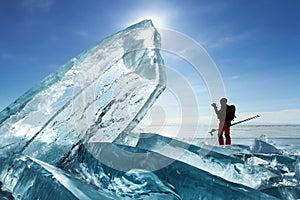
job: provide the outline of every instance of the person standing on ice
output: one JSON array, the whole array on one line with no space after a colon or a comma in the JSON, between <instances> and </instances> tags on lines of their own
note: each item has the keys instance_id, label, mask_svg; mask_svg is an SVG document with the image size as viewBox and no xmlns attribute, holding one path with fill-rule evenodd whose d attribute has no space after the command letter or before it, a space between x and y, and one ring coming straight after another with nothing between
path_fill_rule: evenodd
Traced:
<instances>
[{"instance_id":1,"label":"person standing on ice","mask_svg":"<svg viewBox=\"0 0 300 200\"><path fill-rule=\"evenodd\" d=\"M218 110L216 103L213 103L211 104L215 111L219 120L218 137L219 146L220 145L224 145L224 142L223 133L225 133L226 143L226 145L231 145L231 141L230 132L231 121L234 120L235 116L235 106L233 105L227 105L227 99L225 98L221 98L220 100L221 108Z\"/></svg>"}]
</instances>

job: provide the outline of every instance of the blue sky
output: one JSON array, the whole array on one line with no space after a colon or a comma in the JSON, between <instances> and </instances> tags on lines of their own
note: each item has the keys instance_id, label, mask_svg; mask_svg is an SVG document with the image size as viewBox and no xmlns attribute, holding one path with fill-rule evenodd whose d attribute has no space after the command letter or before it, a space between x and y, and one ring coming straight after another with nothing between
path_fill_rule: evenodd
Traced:
<instances>
[{"instance_id":1,"label":"blue sky","mask_svg":"<svg viewBox=\"0 0 300 200\"><path fill-rule=\"evenodd\" d=\"M120 30L133 23L146 18L152 18L157 26L174 30L186 35L202 45L211 57L219 70L223 79L227 96L232 103L236 104L242 117L258 113L265 114L265 119L262 123L300 123L300 31L299 21L300 17L300 1L294 0L286 1L280 0L276 1L260 0L252 1L248 0L232 1L194 1L154 0L150 1L116 0L109 1L91 0L84 1L74 0L1 0L0 13L0 81L0 109L4 108L43 78L73 57L102 39Z\"/></svg>"}]
</instances>

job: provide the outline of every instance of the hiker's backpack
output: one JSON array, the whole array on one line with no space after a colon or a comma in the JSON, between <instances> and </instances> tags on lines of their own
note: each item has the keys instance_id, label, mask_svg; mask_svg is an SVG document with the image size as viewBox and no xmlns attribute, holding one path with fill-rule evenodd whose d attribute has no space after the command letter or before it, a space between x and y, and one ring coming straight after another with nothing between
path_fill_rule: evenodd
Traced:
<instances>
[{"instance_id":1,"label":"hiker's backpack","mask_svg":"<svg viewBox=\"0 0 300 200\"><path fill-rule=\"evenodd\" d=\"M230 121L234 120L235 116L235 113L236 109L234 105L229 105L227 106L226 115L226 121Z\"/></svg>"}]
</instances>

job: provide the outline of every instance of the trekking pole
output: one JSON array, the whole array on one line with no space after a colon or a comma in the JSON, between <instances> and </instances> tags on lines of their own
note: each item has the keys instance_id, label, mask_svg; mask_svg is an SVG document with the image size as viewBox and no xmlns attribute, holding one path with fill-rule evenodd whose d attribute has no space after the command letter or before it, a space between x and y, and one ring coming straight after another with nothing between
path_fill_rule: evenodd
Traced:
<instances>
[{"instance_id":1,"label":"trekking pole","mask_svg":"<svg viewBox=\"0 0 300 200\"><path fill-rule=\"evenodd\" d=\"M229 126L233 126L247 121L260 117L259 115L255 115L257 116L250 117L240 121L234 123ZM212 129L212 130L208 132L212 135L214 134L212 133L218 130L216 129Z\"/></svg>"},{"instance_id":2,"label":"trekking pole","mask_svg":"<svg viewBox=\"0 0 300 200\"><path fill-rule=\"evenodd\" d=\"M259 117L261 116L257 115L252 117L236 122L230 125L232 126L242 123L246 121L248 121Z\"/></svg>"}]
</instances>

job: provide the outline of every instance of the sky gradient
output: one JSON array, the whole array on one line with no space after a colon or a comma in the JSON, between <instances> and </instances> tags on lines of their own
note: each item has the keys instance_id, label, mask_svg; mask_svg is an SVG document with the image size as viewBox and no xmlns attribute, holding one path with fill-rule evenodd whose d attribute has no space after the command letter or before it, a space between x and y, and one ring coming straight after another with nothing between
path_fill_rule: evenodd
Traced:
<instances>
[{"instance_id":1,"label":"sky gradient","mask_svg":"<svg viewBox=\"0 0 300 200\"><path fill-rule=\"evenodd\" d=\"M257 114L264 116L259 123L264 124L300 124L300 32L299 22L300 18L300 1L295 0L285 1L281 0L275 1L264 0L248 1L243 0L237 1L180 1L176 0L162 1L137 1L121 0L106 1L90 0L86 1L72 0L1 0L0 13L0 24L1 28L0 37L0 110L4 108L45 77L73 57L104 38L136 22L151 18L157 27L171 29L186 35L203 46L215 63L222 76L228 100L237 105L239 118ZM211 109L209 104L207 109Z\"/></svg>"}]
</instances>

